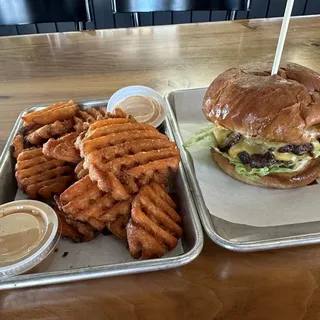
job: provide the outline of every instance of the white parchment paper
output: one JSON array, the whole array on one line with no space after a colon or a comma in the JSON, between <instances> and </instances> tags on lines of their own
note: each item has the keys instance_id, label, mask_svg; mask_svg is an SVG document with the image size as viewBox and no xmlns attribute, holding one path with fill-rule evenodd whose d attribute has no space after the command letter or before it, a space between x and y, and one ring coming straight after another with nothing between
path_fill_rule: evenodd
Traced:
<instances>
[{"instance_id":1,"label":"white parchment paper","mask_svg":"<svg viewBox=\"0 0 320 320\"><path fill-rule=\"evenodd\" d=\"M47 272L64 270L69 269L84 268L82 267L88 268L101 265L109 265L134 261L130 255L125 242L116 238L116 237L110 234L106 236L100 234L93 240L89 242L75 243L68 239L61 238L54 253L53 261ZM180 239L177 247L173 250L165 254L164 258L176 256L184 253L181 241ZM15 200L22 200L26 199L25 195L18 189Z\"/></svg>"},{"instance_id":2,"label":"white parchment paper","mask_svg":"<svg viewBox=\"0 0 320 320\"><path fill-rule=\"evenodd\" d=\"M285 190L269 189L247 185L236 180L230 177L219 169L212 160L209 148L197 149L191 149L189 151L192 156L196 175L206 206L211 214L231 222L236 223L262 227L300 223L320 220L320 212L318 207L320 203L320 185L316 185L290 190ZM205 89L195 89L176 92L174 101L178 124L183 140L186 141L204 125L209 124L202 114L201 107Z\"/></svg>"}]
</instances>

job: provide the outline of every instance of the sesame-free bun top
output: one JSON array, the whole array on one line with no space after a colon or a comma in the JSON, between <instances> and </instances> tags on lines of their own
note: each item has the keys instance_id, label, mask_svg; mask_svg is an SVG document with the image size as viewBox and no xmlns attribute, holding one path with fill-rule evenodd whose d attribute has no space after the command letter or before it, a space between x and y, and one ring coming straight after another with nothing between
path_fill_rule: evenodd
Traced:
<instances>
[{"instance_id":1,"label":"sesame-free bun top","mask_svg":"<svg viewBox=\"0 0 320 320\"><path fill-rule=\"evenodd\" d=\"M271 76L271 66L254 64L230 69L219 75L212 83L205 94L202 110L208 120L228 129L242 134L248 137L256 138L271 142L293 143L297 144L310 142L315 136L320 135L320 127L315 126L320 123L320 74L310 69L294 63L288 63L280 67L278 75Z\"/></svg>"}]
</instances>

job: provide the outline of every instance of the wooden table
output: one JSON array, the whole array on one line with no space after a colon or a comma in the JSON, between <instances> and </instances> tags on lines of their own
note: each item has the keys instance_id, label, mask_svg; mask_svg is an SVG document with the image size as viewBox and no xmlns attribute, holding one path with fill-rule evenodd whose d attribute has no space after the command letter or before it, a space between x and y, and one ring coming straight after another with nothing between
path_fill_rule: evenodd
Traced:
<instances>
[{"instance_id":1,"label":"wooden table","mask_svg":"<svg viewBox=\"0 0 320 320\"><path fill-rule=\"evenodd\" d=\"M272 60L281 23L278 19L259 20L111 30L0 38L0 149L2 149L17 116L22 109L33 104L51 102L62 99L77 99L107 97L123 86L137 84L150 86L164 94L175 89L207 86L218 73L229 67L254 60ZM204 319L267 319L320 319L320 246L312 246L253 253L234 253L221 248L206 239L203 251L195 261L180 269L151 273L110 278L59 285L0 292L0 320L23 319ZM291 22L283 59L300 63L320 71L320 17L294 18Z\"/></svg>"}]
</instances>

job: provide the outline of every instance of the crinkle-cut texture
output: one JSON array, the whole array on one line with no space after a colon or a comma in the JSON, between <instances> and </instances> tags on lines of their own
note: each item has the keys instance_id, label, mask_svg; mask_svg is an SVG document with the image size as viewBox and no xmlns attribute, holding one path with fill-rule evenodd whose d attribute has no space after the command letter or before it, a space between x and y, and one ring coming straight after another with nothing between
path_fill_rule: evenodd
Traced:
<instances>
[{"instance_id":1,"label":"crinkle-cut texture","mask_svg":"<svg viewBox=\"0 0 320 320\"><path fill-rule=\"evenodd\" d=\"M87 109L89 110L78 110L78 111L74 117L75 126L74 127L76 132L79 133L86 131L89 127L90 123L92 123L97 120L101 120L105 118L106 116L106 107L95 108L91 107Z\"/></svg>"},{"instance_id":2,"label":"crinkle-cut texture","mask_svg":"<svg viewBox=\"0 0 320 320\"><path fill-rule=\"evenodd\" d=\"M78 107L72 100L66 103L62 102L58 102L52 105L38 111L34 111L26 114L22 117L24 121L24 124L18 133L23 135L25 141L32 146L38 146L46 141L51 138L56 138L61 136L73 130L74 122L73 117L78 109Z\"/></svg>"},{"instance_id":3,"label":"crinkle-cut texture","mask_svg":"<svg viewBox=\"0 0 320 320\"><path fill-rule=\"evenodd\" d=\"M92 179L97 182L99 188L106 192L111 192L115 199L124 200L137 191L137 187L129 187L136 185L141 186L152 181L161 181L157 178L162 176L161 172L168 173L168 168L175 170L178 166L180 160L179 157L179 152L177 149L171 150L164 149L159 152L157 150L144 153L137 156L132 155L110 161L110 166L104 166L107 168L97 168L95 164L89 164L89 174Z\"/></svg>"},{"instance_id":4,"label":"crinkle-cut texture","mask_svg":"<svg viewBox=\"0 0 320 320\"><path fill-rule=\"evenodd\" d=\"M106 123L107 125L99 127L93 130L90 130L90 133L86 136L85 140L88 141L98 138L106 136L112 134L122 133L126 133L129 131L143 131L147 130L157 132L157 130L151 126L147 124L143 123L139 123L137 122L133 123L127 122L129 123L115 124L110 124Z\"/></svg>"},{"instance_id":5,"label":"crinkle-cut texture","mask_svg":"<svg viewBox=\"0 0 320 320\"><path fill-rule=\"evenodd\" d=\"M81 159L79 150L75 146L75 142L78 136L78 134L74 132L68 134L57 139L49 139L43 146L43 152L46 156L51 157L55 159L61 160L73 163L80 163Z\"/></svg>"},{"instance_id":6,"label":"crinkle-cut texture","mask_svg":"<svg viewBox=\"0 0 320 320\"><path fill-rule=\"evenodd\" d=\"M79 134L83 133L81 132L86 132L88 129L90 125L88 122L86 122L79 118L75 116L74 119L74 124L75 122L74 128L75 132Z\"/></svg>"},{"instance_id":7,"label":"crinkle-cut texture","mask_svg":"<svg viewBox=\"0 0 320 320\"><path fill-rule=\"evenodd\" d=\"M95 122L89 129L85 136L79 144L82 156L85 156L84 168L89 169L90 178L97 183L98 188L105 192L111 192L113 197L118 200L126 200L133 194L138 192L138 188L153 181L166 186L169 170L177 170L180 159L180 153L174 142L169 141L167 137L150 125L142 123L133 122L129 119L109 119Z\"/></svg>"},{"instance_id":8,"label":"crinkle-cut texture","mask_svg":"<svg viewBox=\"0 0 320 320\"><path fill-rule=\"evenodd\" d=\"M315 137L310 134L311 127L320 123L320 74L305 67L292 63L288 63L280 68L277 76L270 76L270 70L258 69L256 65L229 69L218 76L209 87L204 98L202 110L207 119L228 129L253 138L263 139L265 141L301 144L309 142Z\"/></svg>"},{"instance_id":9,"label":"crinkle-cut texture","mask_svg":"<svg viewBox=\"0 0 320 320\"><path fill-rule=\"evenodd\" d=\"M120 239L127 239L126 232L126 227L129 221L131 213L131 204L132 200L131 198L125 201L119 201L112 207L97 218L88 218L89 223L97 229L102 231L106 226L108 230Z\"/></svg>"},{"instance_id":10,"label":"crinkle-cut texture","mask_svg":"<svg viewBox=\"0 0 320 320\"><path fill-rule=\"evenodd\" d=\"M17 159L16 170L15 174L19 188L20 188L32 199L39 199L37 198L50 199L53 195L62 193L73 181L74 179L73 167L65 163L65 161L58 160L45 156L42 152L42 148L33 148L31 149L26 149L20 153Z\"/></svg>"},{"instance_id":11,"label":"crinkle-cut texture","mask_svg":"<svg viewBox=\"0 0 320 320\"><path fill-rule=\"evenodd\" d=\"M64 121L72 118L75 114L79 107L71 100L66 103L62 102L58 102L41 110L28 113L22 117L24 121L24 127L32 127L35 125L44 125L51 124L57 121Z\"/></svg>"},{"instance_id":12,"label":"crinkle-cut texture","mask_svg":"<svg viewBox=\"0 0 320 320\"><path fill-rule=\"evenodd\" d=\"M136 121L134 118L130 117L125 117L127 118L110 118L98 121L94 122L96 123L91 124L87 134L87 136L91 134L91 132L99 128L109 125L123 124L132 123L136 123Z\"/></svg>"},{"instance_id":13,"label":"crinkle-cut texture","mask_svg":"<svg viewBox=\"0 0 320 320\"><path fill-rule=\"evenodd\" d=\"M86 176L89 172L89 170L84 168L84 166L83 168L84 160L83 160L76 165L78 166L76 166L74 171L76 175L78 180L79 180Z\"/></svg>"},{"instance_id":14,"label":"crinkle-cut texture","mask_svg":"<svg viewBox=\"0 0 320 320\"><path fill-rule=\"evenodd\" d=\"M124 201L116 201L110 193L105 193L98 188L95 182L91 181L90 177L87 174L86 176L72 185L60 195L58 202L61 210L68 216L75 220L88 223L100 231L106 227L119 238L126 238L125 225L125 221L128 221L130 216L130 207L132 198L127 199Z\"/></svg>"},{"instance_id":15,"label":"crinkle-cut texture","mask_svg":"<svg viewBox=\"0 0 320 320\"><path fill-rule=\"evenodd\" d=\"M81 155L85 156L94 151L102 149L111 146L124 143L128 141L136 141L142 139L153 138L164 139L168 139L163 135L158 132L151 130L133 130L127 132L111 133L111 134L94 139L88 139L84 138L82 141Z\"/></svg>"},{"instance_id":16,"label":"crinkle-cut texture","mask_svg":"<svg viewBox=\"0 0 320 320\"><path fill-rule=\"evenodd\" d=\"M15 136L15 137L10 147L12 156L15 158L17 158L21 152L25 149L25 145L23 135L19 133Z\"/></svg>"},{"instance_id":17,"label":"crinkle-cut texture","mask_svg":"<svg viewBox=\"0 0 320 320\"><path fill-rule=\"evenodd\" d=\"M82 139L85 137L86 133L86 131L82 131L84 132L79 133L74 145L76 149L78 149L80 151L82 143ZM82 158L81 154L80 152L80 155Z\"/></svg>"},{"instance_id":18,"label":"crinkle-cut texture","mask_svg":"<svg viewBox=\"0 0 320 320\"><path fill-rule=\"evenodd\" d=\"M107 108L104 106L102 106L97 108L93 107L89 107L88 109L84 110L78 110L77 114L75 115L80 119L81 119L85 122L92 123L98 120L100 120L112 118L128 118L129 116L119 108L116 108L113 113L109 112L107 112Z\"/></svg>"},{"instance_id":19,"label":"crinkle-cut texture","mask_svg":"<svg viewBox=\"0 0 320 320\"><path fill-rule=\"evenodd\" d=\"M168 180L169 171L167 168L155 171L151 174L141 176L139 179L136 179L125 172L121 172L116 175L112 172L106 172L96 168L94 165L90 165L89 175L92 180L96 182L99 189L105 192L110 192L113 198L117 200L125 200L130 198L132 194L136 194L142 186L148 183L152 182L156 182L163 186L167 186Z\"/></svg>"},{"instance_id":20,"label":"crinkle-cut texture","mask_svg":"<svg viewBox=\"0 0 320 320\"><path fill-rule=\"evenodd\" d=\"M39 128L26 136L26 140L30 143L34 145L38 145L51 138L63 135L69 132L73 127L73 122L70 118L69 120L59 121L55 121L54 123L45 125Z\"/></svg>"},{"instance_id":21,"label":"crinkle-cut texture","mask_svg":"<svg viewBox=\"0 0 320 320\"><path fill-rule=\"evenodd\" d=\"M96 229L89 224L80 222L67 217L63 212L57 209L55 209L55 211L59 217L60 218L61 232L61 236L65 238L68 238L75 242L85 242L93 240L97 235L98 233Z\"/></svg>"},{"instance_id":22,"label":"crinkle-cut texture","mask_svg":"<svg viewBox=\"0 0 320 320\"><path fill-rule=\"evenodd\" d=\"M81 152L81 156L85 156L91 152L100 149L104 148L106 146L116 144L118 140L125 141L126 136L123 137L123 131L118 131L119 135L115 135L115 132L110 132L112 135L109 140L105 140L105 136L101 136L95 139L91 138L91 134L96 132L96 130L100 130L105 127L109 126L116 127L120 127L124 124L130 124L128 123L137 124L130 119L122 118L116 118L114 119L109 119L98 121L92 124L89 129L85 136L80 139L82 140L77 141L77 145ZM136 134L140 135L142 130L136 130ZM137 138L131 137L131 139L138 139Z\"/></svg>"},{"instance_id":23,"label":"crinkle-cut texture","mask_svg":"<svg viewBox=\"0 0 320 320\"><path fill-rule=\"evenodd\" d=\"M95 108L91 107L86 110L79 110L74 117L74 120L75 124L74 128L77 133L81 133L82 132L87 131L90 125L91 124L98 120L102 120L112 118L129 118L133 119L133 118L129 116L120 109L116 108L113 113L108 112L106 111L106 107L102 106L103 107Z\"/></svg>"},{"instance_id":24,"label":"crinkle-cut texture","mask_svg":"<svg viewBox=\"0 0 320 320\"><path fill-rule=\"evenodd\" d=\"M104 165L106 167L110 161L121 158L124 156L137 154L143 152L165 149L175 149L175 142L170 141L162 136L159 136L159 139L140 139L137 141L134 140L107 147L103 149L97 150L92 152L86 157L85 161L87 165L91 163L97 163L101 164L101 169Z\"/></svg>"},{"instance_id":25,"label":"crinkle-cut texture","mask_svg":"<svg viewBox=\"0 0 320 320\"><path fill-rule=\"evenodd\" d=\"M34 125L31 127L27 127L23 125L19 130L18 133L19 134L23 135L25 137L34 132L38 129L42 127L42 125L36 124L38 125Z\"/></svg>"},{"instance_id":26,"label":"crinkle-cut texture","mask_svg":"<svg viewBox=\"0 0 320 320\"><path fill-rule=\"evenodd\" d=\"M129 250L133 258L137 259L142 258L158 258L162 256L167 252L175 248L182 233L182 230L180 226L181 218L175 210L175 204L164 188L155 183L151 183L142 187L137 196L133 200L132 205L131 218L127 226L127 239L129 246Z\"/></svg>"},{"instance_id":27,"label":"crinkle-cut texture","mask_svg":"<svg viewBox=\"0 0 320 320\"><path fill-rule=\"evenodd\" d=\"M81 110L72 100L66 103L58 102L41 110L31 112L23 116L24 124L22 128L19 131L12 147L13 154L16 158L18 153L16 150L18 146L21 152L22 138L24 143L24 148L41 145L50 139L53 138L57 139L71 132L75 132L79 135L84 134L88 129L90 124L96 121L111 118L127 118L133 120L133 118L124 113L122 110L117 109L112 113L107 112L105 105L97 108L91 107L86 110L87 111ZM70 162L80 162L74 159Z\"/></svg>"}]
</instances>

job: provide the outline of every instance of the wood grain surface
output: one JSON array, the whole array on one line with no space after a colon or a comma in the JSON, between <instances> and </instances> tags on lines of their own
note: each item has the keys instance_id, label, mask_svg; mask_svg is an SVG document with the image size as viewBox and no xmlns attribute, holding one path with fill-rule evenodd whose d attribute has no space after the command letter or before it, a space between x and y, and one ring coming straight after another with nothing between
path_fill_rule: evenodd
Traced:
<instances>
[{"instance_id":1,"label":"wood grain surface","mask_svg":"<svg viewBox=\"0 0 320 320\"><path fill-rule=\"evenodd\" d=\"M280 20L258 20L113 30L87 32L0 38L0 149L2 149L18 114L29 105L56 101L62 99L84 99L106 97L123 86L137 84L151 86L162 94L177 89L207 86L218 73L232 66L251 61L272 61L280 28ZM23 319L229 319L263 320L282 319L320 319L320 246L312 246L253 253L234 253L221 248L206 239L203 251L195 261L181 268L167 271L102 279L68 284L0 292L0 320ZM299 63L320 71L320 17L294 18L290 26L283 59Z\"/></svg>"}]
</instances>

